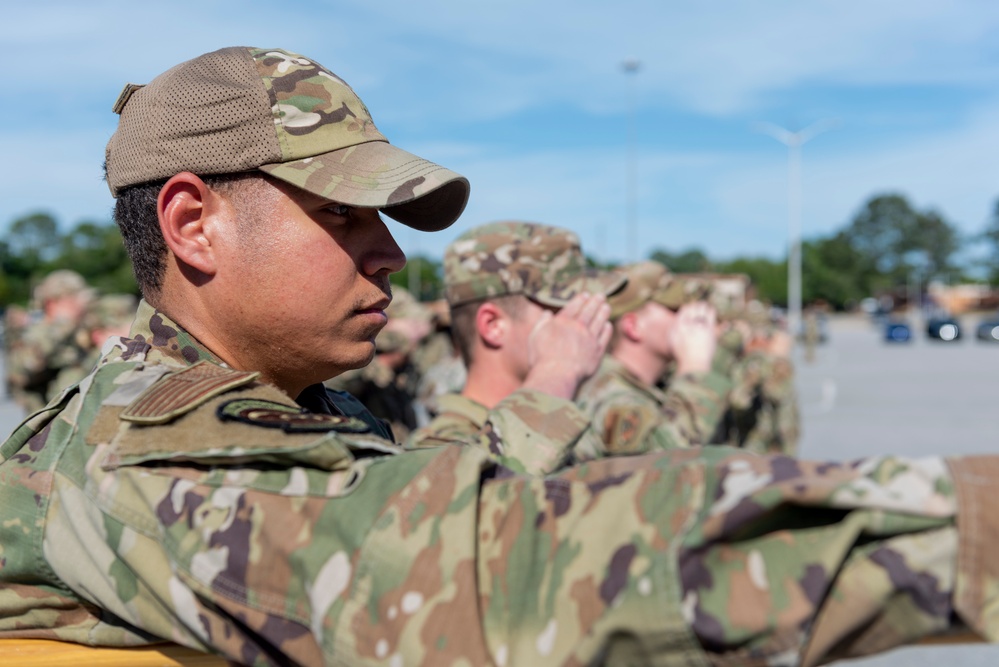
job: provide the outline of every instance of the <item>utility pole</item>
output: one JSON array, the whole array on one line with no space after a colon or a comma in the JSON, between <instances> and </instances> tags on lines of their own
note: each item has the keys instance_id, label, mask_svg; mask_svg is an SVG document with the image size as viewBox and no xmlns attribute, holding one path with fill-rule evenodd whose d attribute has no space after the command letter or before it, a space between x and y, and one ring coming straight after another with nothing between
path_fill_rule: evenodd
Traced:
<instances>
[{"instance_id":1,"label":"utility pole","mask_svg":"<svg viewBox=\"0 0 999 667\"><path fill-rule=\"evenodd\" d=\"M638 226L637 213L637 145L635 76L641 67L641 62L634 58L629 58L622 63L622 68L628 80L627 159L626 184L628 247L628 260L634 262L639 260Z\"/></svg>"},{"instance_id":2,"label":"utility pole","mask_svg":"<svg viewBox=\"0 0 999 667\"><path fill-rule=\"evenodd\" d=\"M834 120L823 120L797 131L792 131L774 124L762 122L755 125L756 129L771 136L788 147L788 152L788 330L792 337L797 337L801 326L802 302L801 277L801 231L802 209L801 176L801 146L819 134L839 124Z\"/></svg>"}]
</instances>

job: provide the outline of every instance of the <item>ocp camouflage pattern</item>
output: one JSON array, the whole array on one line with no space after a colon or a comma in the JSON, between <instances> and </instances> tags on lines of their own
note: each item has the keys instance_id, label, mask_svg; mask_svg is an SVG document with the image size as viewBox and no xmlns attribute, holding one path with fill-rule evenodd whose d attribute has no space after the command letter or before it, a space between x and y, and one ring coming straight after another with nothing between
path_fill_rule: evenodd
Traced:
<instances>
[{"instance_id":1,"label":"ocp camouflage pattern","mask_svg":"<svg viewBox=\"0 0 999 667\"><path fill-rule=\"evenodd\" d=\"M727 407L727 398L730 382L718 373L699 373L673 377L665 391L647 384L632 374L619 362L609 355L604 357L596 373L582 384L577 392L576 403L584 413L589 415L604 447L603 455L634 454L709 443L715 433L722 415Z\"/></svg>"},{"instance_id":2,"label":"ocp camouflage pattern","mask_svg":"<svg viewBox=\"0 0 999 667\"><path fill-rule=\"evenodd\" d=\"M611 294L623 287L626 280L623 275L612 272L601 272L587 267L577 234L565 229L536 223L509 221L482 225L465 233L447 247L443 261L446 299L452 307L468 302L503 296L522 294L545 305L561 307L579 292L586 291L596 294Z\"/></svg>"},{"instance_id":3,"label":"ocp camouflage pattern","mask_svg":"<svg viewBox=\"0 0 999 667\"><path fill-rule=\"evenodd\" d=\"M598 460L545 477L518 474L492 462L481 440L502 439L503 424L488 426L471 444L404 451L368 432L291 433L217 418L217 406L237 397L295 405L288 396L240 371L238 386L188 405L171 422L143 426L120 419L128 406L201 358L217 365L218 359L170 320L143 303L133 335L119 341L93 374L19 427L0 449L0 636L47 637L104 645L130 645L168 639L246 664L411 665L569 665L602 664L734 665L811 665L887 647L966 623L992 641L999 639L999 575L982 557L996 550L999 517L982 506L999 479L996 457L960 460L876 458L849 463L807 463L784 457L762 457L720 446Z\"/></svg>"}]
</instances>

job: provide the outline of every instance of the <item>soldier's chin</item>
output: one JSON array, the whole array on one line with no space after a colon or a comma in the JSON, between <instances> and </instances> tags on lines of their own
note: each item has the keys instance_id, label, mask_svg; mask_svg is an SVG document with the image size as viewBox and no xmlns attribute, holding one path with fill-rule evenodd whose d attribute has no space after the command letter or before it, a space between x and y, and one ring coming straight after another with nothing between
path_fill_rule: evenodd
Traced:
<instances>
[{"instance_id":1,"label":"soldier's chin","mask_svg":"<svg viewBox=\"0 0 999 667\"><path fill-rule=\"evenodd\" d=\"M352 370L365 367L373 360L376 352L374 337L373 335L370 339L359 345L356 354L342 360L342 366L344 370Z\"/></svg>"}]
</instances>

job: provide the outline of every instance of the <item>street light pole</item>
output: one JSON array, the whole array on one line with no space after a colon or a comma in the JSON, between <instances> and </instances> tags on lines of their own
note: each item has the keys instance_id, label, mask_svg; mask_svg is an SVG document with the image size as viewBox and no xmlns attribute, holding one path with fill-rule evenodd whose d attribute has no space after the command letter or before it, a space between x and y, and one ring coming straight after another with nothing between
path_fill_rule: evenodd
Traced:
<instances>
[{"instance_id":1,"label":"street light pole","mask_svg":"<svg viewBox=\"0 0 999 667\"><path fill-rule=\"evenodd\" d=\"M801 238L802 205L801 182L801 147L809 140L839 124L833 120L823 120L797 131L791 131L771 123L756 123L756 129L769 135L787 146L788 152L788 332L796 338L800 329L802 313L802 293Z\"/></svg>"},{"instance_id":2,"label":"street light pole","mask_svg":"<svg viewBox=\"0 0 999 667\"><path fill-rule=\"evenodd\" d=\"M627 157L626 187L627 207L628 249L629 261L639 261L638 238L637 205L637 149L636 114L635 75L641 67L640 61L634 58L630 58L622 63L622 68L629 80L628 89Z\"/></svg>"}]
</instances>

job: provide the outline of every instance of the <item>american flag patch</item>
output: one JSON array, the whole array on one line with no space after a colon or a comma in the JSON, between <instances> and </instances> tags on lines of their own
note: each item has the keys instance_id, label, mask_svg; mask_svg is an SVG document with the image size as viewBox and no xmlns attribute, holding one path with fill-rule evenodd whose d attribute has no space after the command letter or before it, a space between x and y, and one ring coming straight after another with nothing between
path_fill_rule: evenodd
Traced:
<instances>
[{"instance_id":1,"label":"american flag patch","mask_svg":"<svg viewBox=\"0 0 999 667\"><path fill-rule=\"evenodd\" d=\"M138 424L161 424L166 423L186 413L210 399L232 389L251 383L261 374L257 372L246 372L225 368L203 360L185 369L168 375L144 391L120 413L120 419Z\"/></svg>"}]
</instances>

